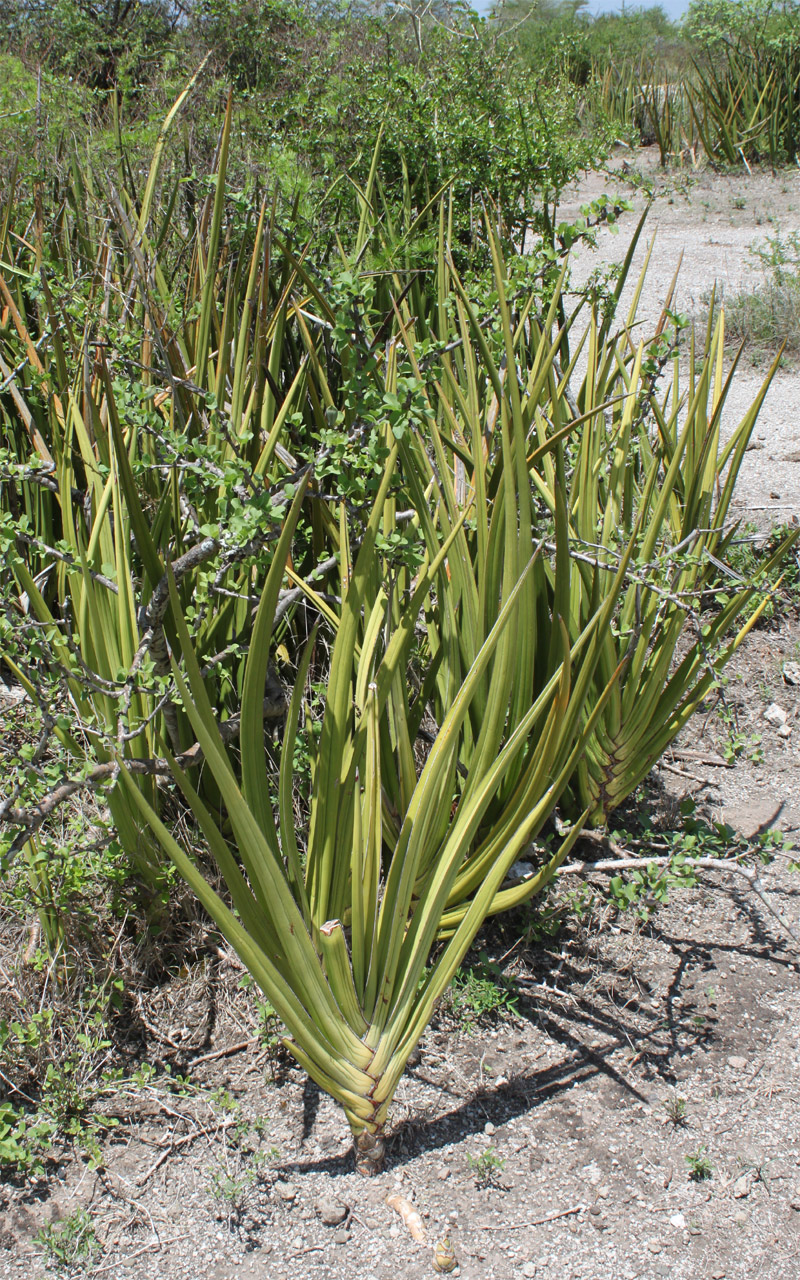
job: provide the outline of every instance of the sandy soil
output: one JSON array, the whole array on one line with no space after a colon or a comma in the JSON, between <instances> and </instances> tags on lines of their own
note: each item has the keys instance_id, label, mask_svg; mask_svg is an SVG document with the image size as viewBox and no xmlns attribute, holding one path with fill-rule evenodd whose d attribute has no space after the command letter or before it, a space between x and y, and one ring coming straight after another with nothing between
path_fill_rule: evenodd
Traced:
<instances>
[{"instance_id":1,"label":"sandy soil","mask_svg":"<svg viewBox=\"0 0 800 1280\"><path fill-rule=\"evenodd\" d=\"M632 193L626 168L633 168L652 181L656 197L634 259L623 301L629 303L650 242L656 240L639 309L643 335L657 323L677 266L681 263L674 308L699 319L707 313L707 299L714 285L726 296L759 282L762 266L749 252L751 246L764 243L766 236L800 231L800 169L779 174L714 173L711 169L661 174L655 147L631 155L620 152L611 167L619 174L619 185L600 174L593 174L567 193L559 215L566 221L577 215L581 206L607 190L633 199L634 212L622 216L617 235L605 228L599 233L596 251L584 250L577 256L573 280L580 285L597 266L623 261L630 237L647 200L642 191ZM779 368L766 396L751 448L742 468L735 507L763 528L800 514L800 378L796 367ZM754 400L767 372L762 358L755 364L745 351L725 408L724 424L733 430Z\"/></svg>"}]
</instances>

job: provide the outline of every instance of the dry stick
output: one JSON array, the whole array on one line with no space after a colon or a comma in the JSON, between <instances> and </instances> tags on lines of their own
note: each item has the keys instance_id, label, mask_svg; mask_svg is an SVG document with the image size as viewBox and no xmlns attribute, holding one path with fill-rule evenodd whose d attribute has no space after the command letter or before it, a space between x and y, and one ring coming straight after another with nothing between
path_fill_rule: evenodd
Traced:
<instances>
[{"instance_id":1,"label":"dry stick","mask_svg":"<svg viewBox=\"0 0 800 1280\"><path fill-rule=\"evenodd\" d=\"M735 762L726 760L718 756L714 756L683 748L676 748L672 754L680 760L691 760L696 762L714 767L732 769L736 767ZM658 764L663 765L663 759Z\"/></svg>"},{"instance_id":2,"label":"dry stick","mask_svg":"<svg viewBox=\"0 0 800 1280\"><path fill-rule=\"evenodd\" d=\"M796 944L800 945L800 932L770 900L757 871L749 868L734 859L704 858L686 858L681 867L691 870L697 868L727 872L742 876L764 906ZM594 862L576 862L560 867L557 875L588 875L595 871L612 871L632 869L645 869L650 865L667 866L674 860L669 855L651 858L639 858L626 856Z\"/></svg>"},{"instance_id":3,"label":"dry stick","mask_svg":"<svg viewBox=\"0 0 800 1280\"><path fill-rule=\"evenodd\" d=\"M143 1187L150 1178L174 1151L177 1147L182 1146L200 1136L198 1133L192 1133L181 1138L173 1140L161 1153L157 1159L145 1173L141 1175L136 1181L137 1187Z\"/></svg>"},{"instance_id":4,"label":"dry stick","mask_svg":"<svg viewBox=\"0 0 800 1280\"><path fill-rule=\"evenodd\" d=\"M508 1223L501 1225L482 1225L480 1229L486 1231L499 1231L532 1228L568 1216L584 1211L586 1206L581 1203L562 1210L551 1213L540 1218L523 1223Z\"/></svg>"},{"instance_id":5,"label":"dry stick","mask_svg":"<svg viewBox=\"0 0 800 1280\"><path fill-rule=\"evenodd\" d=\"M210 1142L211 1136L205 1129L201 1129L176 1139L170 1139L169 1143L161 1153L157 1159L145 1172L136 1179L136 1186L141 1188L178 1147L185 1145L204 1135ZM234 1123L234 1118L231 1117L217 1126L212 1132L213 1135L224 1131Z\"/></svg>"},{"instance_id":6,"label":"dry stick","mask_svg":"<svg viewBox=\"0 0 800 1280\"><path fill-rule=\"evenodd\" d=\"M186 1067L189 1068L243 1051L258 1043L256 1039L250 1038L218 1050L205 1053L195 1058L190 1059Z\"/></svg>"},{"instance_id":7,"label":"dry stick","mask_svg":"<svg viewBox=\"0 0 800 1280\"><path fill-rule=\"evenodd\" d=\"M663 760L659 760L657 767L668 771L682 778L688 779L697 783L704 787L712 785L712 780L707 778L703 778L696 774L669 763Z\"/></svg>"},{"instance_id":8,"label":"dry stick","mask_svg":"<svg viewBox=\"0 0 800 1280\"><path fill-rule=\"evenodd\" d=\"M124 1259L115 1261L93 1269L90 1274L94 1276L112 1270L116 1270L124 1266L133 1259L154 1249L162 1249L176 1242L189 1238L189 1233L185 1233L163 1241L157 1240L143 1246L131 1254L127 1255Z\"/></svg>"}]
</instances>

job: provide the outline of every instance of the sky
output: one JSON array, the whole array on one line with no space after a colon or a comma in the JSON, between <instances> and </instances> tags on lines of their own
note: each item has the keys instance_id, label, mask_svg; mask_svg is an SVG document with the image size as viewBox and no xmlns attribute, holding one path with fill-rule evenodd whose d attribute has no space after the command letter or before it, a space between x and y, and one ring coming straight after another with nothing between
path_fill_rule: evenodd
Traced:
<instances>
[{"instance_id":1,"label":"sky","mask_svg":"<svg viewBox=\"0 0 800 1280\"><path fill-rule=\"evenodd\" d=\"M656 0L664 10L667 16L675 20L681 17L687 10L689 0ZM622 0L589 0L588 9L593 14L604 12L620 12L623 6ZM492 0L473 0L476 9L482 13L487 12L491 6ZM649 7L648 0L625 0L628 8Z\"/></svg>"},{"instance_id":2,"label":"sky","mask_svg":"<svg viewBox=\"0 0 800 1280\"><path fill-rule=\"evenodd\" d=\"M659 0L661 6L667 15L674 20L682 17L688 7L688 0ZM588 10L593 14L604 12L619 12L622 7L620 0L589 0ZM627 8L643 8L650 7L646 0L632 4L631 0L627 0Z\"/></svg>"}]
</instances>

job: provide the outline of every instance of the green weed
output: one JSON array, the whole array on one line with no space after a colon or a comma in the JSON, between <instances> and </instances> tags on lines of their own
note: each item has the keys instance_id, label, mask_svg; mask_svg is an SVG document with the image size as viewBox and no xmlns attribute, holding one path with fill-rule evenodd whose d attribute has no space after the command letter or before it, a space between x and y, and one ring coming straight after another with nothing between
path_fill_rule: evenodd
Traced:
<instances>
[{"instance_id":1,"label":"green weed","mask_svg":"<svg viewBox=\"0 0 800 1280\"><path fill-rule=\"evenodd\" d=\"M467 1159L468 1167L474 1178L476 1186L480 1189L500 1186L500 1175L506 1163L505 1158L500 1156L496 1149L490 1146L476 1156L468 1152Z\"/></svg>"},{"instance_id":2,"label":"green weed","mask_svg":"<svg viewBox=\"0 0 800 1280\"><path fill-rule=\"evenodd\" d=\"M45 1258L50 1265L60 1269L68 1269L93 1263L101 1252L101 1246L96 1234L91 1216L85 1209L79 1208L61 1222L48 1224L37 1232L34 1239L43 1251Z\"/></svg>"},{"instance_id":3,"label":"green weed","mask_svg":"<svg viewBox=\"0 0 800 1280\"><path fill-rule=\"evenodd\" d=\"M701 1146L693 1153L686 1155L685 1158L688 1168L690 1180L697 1182L709 1180L713 1175L713 1166L710 1159L706 1153L706 1148Z\"/></svg>"},{"instance_id":4,"label":"green weed","mask_svg":"<svg viewBox=\"0 0 800 1280\"><path fill-rule=\"evenodd\" d=\"M509 981L498 966L489 960L486 952L481 952L477 965L460 968L454 978L449 997L450 1008L464 1030L471 1032L478 1026L503 1017L516 1014L518 1010L518 998Z\"/></svg>"}]
</instances>

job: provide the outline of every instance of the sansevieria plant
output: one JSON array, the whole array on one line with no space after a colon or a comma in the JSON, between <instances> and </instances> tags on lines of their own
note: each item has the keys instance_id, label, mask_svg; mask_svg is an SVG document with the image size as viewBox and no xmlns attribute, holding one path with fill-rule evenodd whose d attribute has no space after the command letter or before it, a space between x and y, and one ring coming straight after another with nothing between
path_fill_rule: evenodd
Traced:
<instances>
[{"instance_id":1,"label":"sansevieria plant","mask_svg":"<svg viewBox=\"0 0 800 1280\"><path fill-rule=\"evenodd\" d=\"M427 611L436 610L442 627L458 628L456 613L435 603L452 589L448 562L460 525L428 549L421 567L403 590L381 556L379 534L390 510L398 447L392 442L377 496L357 551L341 512L340 566L342 597L328 675L328 694L320 738L313 756L309 826L297 831L292 791L292 770L306 677L319 638L316 628L304 648L286 718L278 777L269 774L261 706L272 626L306 486L298 486L257 612L245 675L237 771L227 753L174 590L171 608L184 662L172 661L177 691L223 800L224 818L214 817L185 772L172 760L172 772L227 886L231 905L222 900L122 766L121 779L138 810L282 1018L291 1051L315 1081L342 1104L354 1134L357 1164L365 1172L375 1172L382 1162L384 1125L404 1066L514 863L545 822L576 763L588 727L580 724L604 611L572 648L555 608L549 618L559 658L544 686L523 711L513 712L506 694L522 681L525 649L502 644L510 629L531 624L520 611L538 553L503 588L503 606L465 671L424 758L416 736L422 709L408 697L411 652L424 708L427 686L459 637L436 630L440 650L418 653ZM454 885L479 842L485 854L439 951L434 947ZM489 753L464 751L477 729L469 717L487 674L481 723L494 744ZM540 869L528 893L547 884L579 834L580 821ZM522 754L528 762L508 795L502 787ZM389 797L402 796L401 812Z\"/></svg>"},{"instance_id":2,"label":"sansevieria plant","mask_svg":"<svg viewBox=\"0 0 800 1280\"><path fill-rule=\"evenodd\" d=\"M631 553L631 570L613 626L604 633L596 693L612 670L620 672L578 767L575 785L576 807L590 809L590 822L599 825L640 784L718 680L723 667L764 612L774 572L800 533L791 531L752 579L743 579L724 563L738 524L730 520L731 500L748 444L777 363L776 358L755 399L733 430L724 433L725 406L739 356L724 375L724 313L714 325L709 320L702 347L691 333L686 375L677 354L665 390L657 391L644 344L633 345L629 335L598 345L596 325L590 330L587 372L579 399L586 418L574 459L569 498L570 530L581 561L572 581L571 626L577 636L615 575L621 549ZM547 457L543 469L554 487L559 479Z\"/></svg>"}]
</instances>

